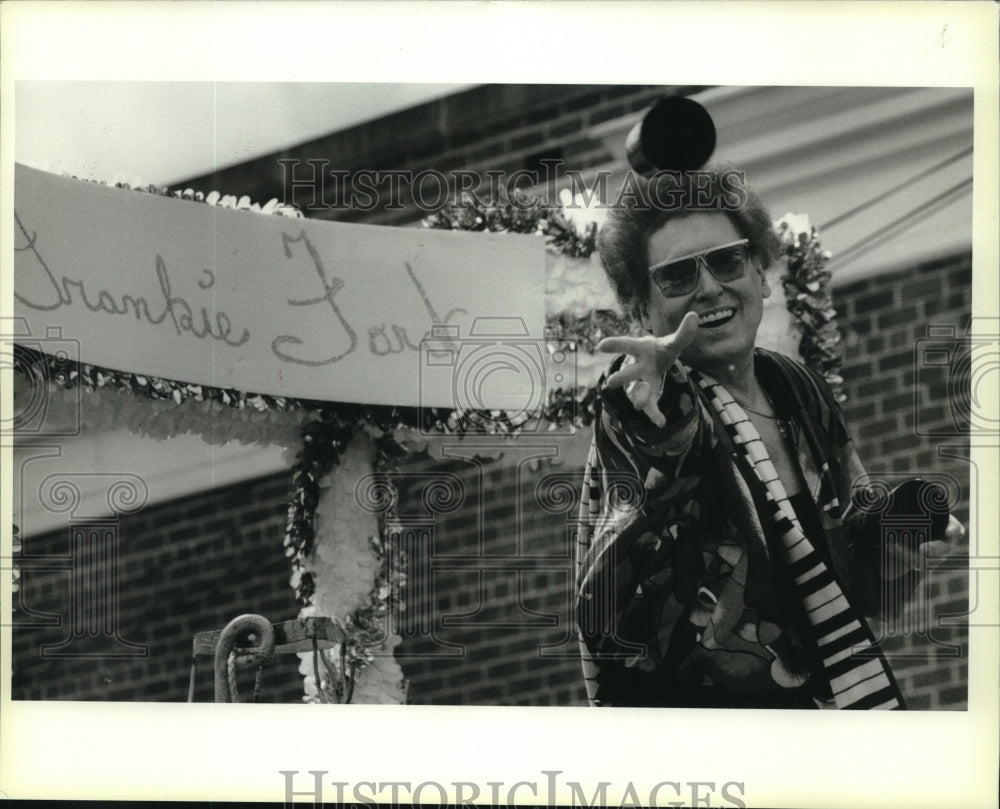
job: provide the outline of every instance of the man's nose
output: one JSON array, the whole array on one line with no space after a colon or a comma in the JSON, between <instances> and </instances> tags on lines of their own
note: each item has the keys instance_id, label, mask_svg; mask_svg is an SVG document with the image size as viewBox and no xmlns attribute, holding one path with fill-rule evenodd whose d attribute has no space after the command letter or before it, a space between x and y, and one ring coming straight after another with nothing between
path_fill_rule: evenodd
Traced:
<instances>
[{"instance_id":1,"label":"man's nose","mask_svg":"<svg viewBox=\"0 0 1000 809\"><path fill-rule=\"evenodd\" d=\"M696 288L696 295L706 297L713 297L721 293L722 287L712 273L707 262L703 256L697 257L699 271L698 284Z\"/></svg>"}]
</instances>

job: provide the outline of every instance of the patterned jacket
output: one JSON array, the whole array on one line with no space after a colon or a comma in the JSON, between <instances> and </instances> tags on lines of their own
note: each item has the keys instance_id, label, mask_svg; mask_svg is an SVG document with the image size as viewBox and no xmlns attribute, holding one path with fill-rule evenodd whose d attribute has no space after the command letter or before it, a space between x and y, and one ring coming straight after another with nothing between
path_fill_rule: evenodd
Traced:
<instances>
[{"instance_id":1,"label":"patterned jacket","mask_svg":"<svg viewBox=\"0 0 1000 809\"><path fill-rule=\"evenodd\" d=\"M577 551L577 618L587 691L592 704L709 707L817 707L830 695L801 604L793 595L763 499L766 495L734 447L699 389L678 362L667 374L659 404L667 423L659 429L630 403L622 390L606 388L601 379L598 418L585 476ZM786 419L807 492L794 504L800 520L857 611L874 616L881 606L881 550L877 532L868 531L864 512L851 502L868 496L866 477L834 397L820 376L783 355L757 348L754 370L781 418ZM618 357L608 371L616 371L625 357Z\"/></svg>"}]
</instances>

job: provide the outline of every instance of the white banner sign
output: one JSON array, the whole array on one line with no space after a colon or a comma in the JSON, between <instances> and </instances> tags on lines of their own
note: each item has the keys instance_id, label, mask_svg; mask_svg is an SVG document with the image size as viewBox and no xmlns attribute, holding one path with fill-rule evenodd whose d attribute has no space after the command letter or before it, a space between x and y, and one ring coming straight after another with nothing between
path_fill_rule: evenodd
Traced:
<instances>
[{"instance_id":1,"label":"white banner sign","mask_svg":"<svg viewBox=\"0 0 1000 809\"><path fill-rule=\"evenodd\" d=\"M62 178L17 165L15 195L15 315L26 320L32 337L17 340L44 350L63 350L90 364L194 383L281 396L337 401L436 407L479 406L491 409L522 409L537 393L538 379L532 368L512 366L509 357L544 357L544 240L526 235L470 233L346 224L261 215Z\"/></svg>"}]
</instances>

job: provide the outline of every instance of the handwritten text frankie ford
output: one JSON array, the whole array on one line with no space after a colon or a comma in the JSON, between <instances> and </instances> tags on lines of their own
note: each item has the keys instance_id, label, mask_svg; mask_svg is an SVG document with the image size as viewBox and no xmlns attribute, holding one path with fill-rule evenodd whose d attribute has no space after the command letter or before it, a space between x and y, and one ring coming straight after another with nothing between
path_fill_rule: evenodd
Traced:
<instances>
[{"instance_id":1,"label":"handwritten text frankie ford","mask_svg":"<svg viewBox=\"0 0 1000 809\"><path fill-rule=\"evenodd\" d=\"M15 212L16 223L23 241L15 246L15 251L30 254L46 288L29 298L22 293L26 284L18 284L15 299L33 310L53 311L66 307L82 306L92 312L116 316L130 316L154 326L170 323L177 335L211 339L235 347L251 340L250 329L234 327L228 314L210 304L200 306L173 292L169 269L161 255L155 254L154 270L159 288L154 296L89 288L85 279L61 275L46 262L35 230L29 233ZM306 366L321 366L333 364L355 352L359 343L358 333L336 297L345 286L345 281L328 273L317 250L303 231L297 236L281 233L285 258L307 257L309 273L319 281L321 293L308 299L287 299L292 307L317 307L330 313L330 326L308 342L293 334L281 334L271 340L271 351L280 360ZM413 339L401 324L381 322L367 327L366 341L370 354L380 356L418 350L420 341L430 337L430 329ZM414 302L422 304L432 325L446 325L457 312L466 313L465 309L453 308L441 317L410 264L404 264L406 285L415 292ZM214 297L215 273L203 267L197 286Z\"/></svg>"}]
</instances>

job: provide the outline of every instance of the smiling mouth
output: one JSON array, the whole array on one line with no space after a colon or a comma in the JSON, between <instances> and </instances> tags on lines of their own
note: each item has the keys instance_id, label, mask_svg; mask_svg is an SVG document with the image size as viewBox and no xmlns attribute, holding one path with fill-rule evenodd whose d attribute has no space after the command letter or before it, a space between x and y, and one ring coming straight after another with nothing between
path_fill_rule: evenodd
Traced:
<instances>
[{"instance_id":1,"label":"smiling mouth","mask_svg":"<svg viewBox=\"0 0 1000 809\"><path fill-rule=\"evenodd\" d=\"M730 308L715 311L705 315L700 316L699 323L699 328L707 329L720 327L731 320L735 314L735 310Z\"/></svg>"}]
</instances>

